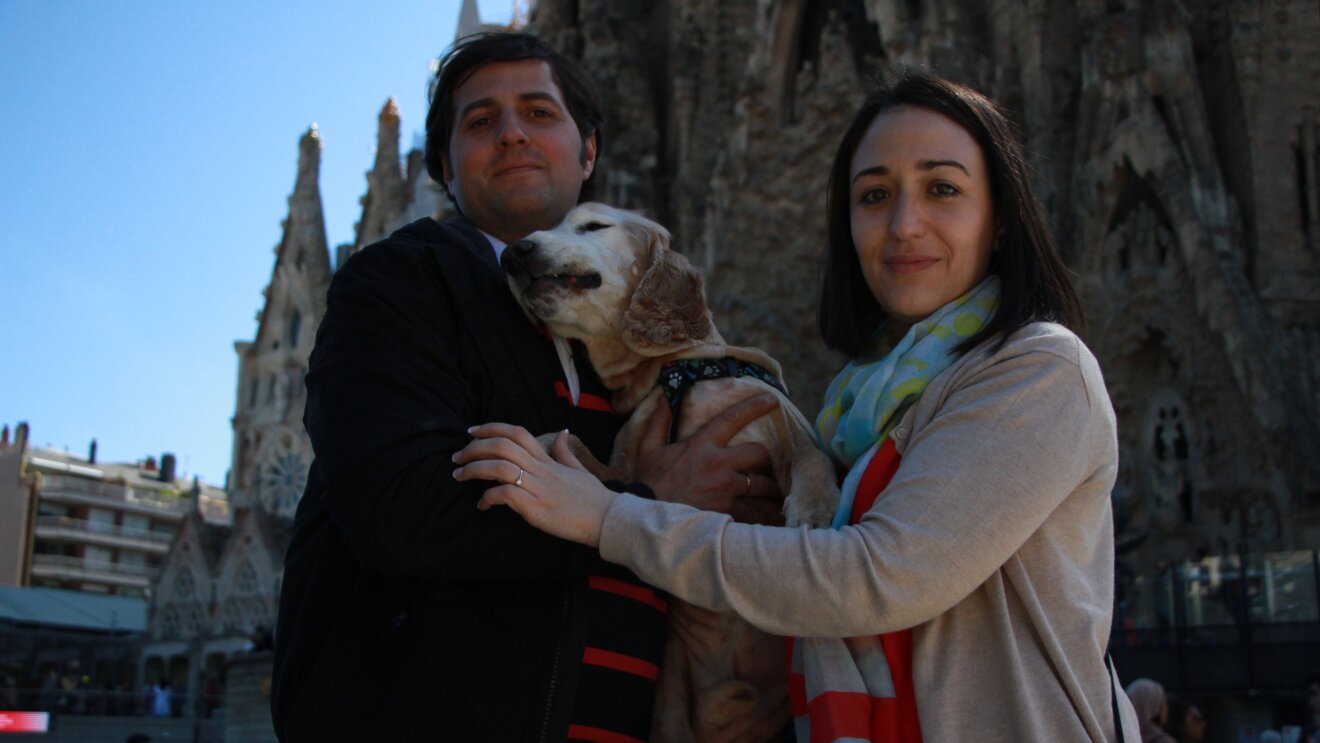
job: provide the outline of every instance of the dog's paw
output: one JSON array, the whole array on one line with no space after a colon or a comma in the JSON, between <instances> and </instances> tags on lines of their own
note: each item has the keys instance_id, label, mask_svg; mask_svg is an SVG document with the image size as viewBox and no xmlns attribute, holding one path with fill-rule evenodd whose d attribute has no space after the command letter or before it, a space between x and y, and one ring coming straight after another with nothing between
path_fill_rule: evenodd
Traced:
<instances>
[{"instance_id":1,"label":"dog's paw","mask_svg":"<svg viewBox=\"0 0 1320 743\"><path fill-rule=\"evenodd\" d=\"M585 444L575 435L570 433L568 439L568 445L571 452L591 474L602 481L620 479L615 476L608 466L600 462ZM558 433L546 433L535 438L545 451L550 452Z\"/></svg>"},{"instance_id":2,"label":"dog's paw","mask_svg":"<svg viewBox=\"0 0 1320 743\"><path fill-rule=\"evenodd\" d=\"M751 684L741 681L730 681L707 688L697 702L696 714L698 741L718 740L728 733L730 726L737 721L755 713L759 702L759 694Z\"/></svg>"}]
</instances>

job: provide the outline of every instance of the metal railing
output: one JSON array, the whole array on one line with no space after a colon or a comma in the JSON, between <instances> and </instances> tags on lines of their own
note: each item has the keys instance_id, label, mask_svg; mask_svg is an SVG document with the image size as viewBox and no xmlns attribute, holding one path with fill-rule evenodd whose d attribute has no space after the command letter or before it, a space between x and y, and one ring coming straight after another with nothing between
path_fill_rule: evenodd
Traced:
<instances>
[{"instance_id":1,"label":"metal railing","mask_svg":"<svg viewBox=\"0 0 1320 743\"><path fill-rule=\"evenodd\" d=\"M42 496L57 497L63 495L121 502L154 510L167 514L183 514L191 505L191 500L174 492L116 484L57 474L43 475Z\"/></svg>"},{"instance_id":2,"label":"metal railing","mask_svg":"<svg viewBox=\"0 0 1320 743\"><path fill-rule=\"evenodd\" d=\"M148 578L152 576L157 568L146 564L124 563L62 555L34 554L33 559L33 569L44 567L56 568L68 571L81 571L94 574L138 576Z\"/></svg>"},{"instance_id":3,"label":"metal railing","mask_svg":"<svg viewBox=\"0 0 1320 743\"><path fill-rule=\"evenodd\" d=\"M173 538L173 532L163 532L108 523L61 516L48 515L37 517L37 528L65 529L80 535L85 534L112 536L141 540L168 545Z\"/></svg>"},{"instance_id":4,"label":"metal railing","mask_svg":"<svg viewBox=\"0 0 1320 743\"><path fill-rule=\"evenodd\" d=\"M1109 646L1124 678L1152 677L1170 688L1188 690L1303 689L1307 676L1320 668L1320 555L1313 550L1216 556L1176 565L1157 574L1136 576L1122 582L1124 598L1116 607Z\"/></svg>"}]
</instances>

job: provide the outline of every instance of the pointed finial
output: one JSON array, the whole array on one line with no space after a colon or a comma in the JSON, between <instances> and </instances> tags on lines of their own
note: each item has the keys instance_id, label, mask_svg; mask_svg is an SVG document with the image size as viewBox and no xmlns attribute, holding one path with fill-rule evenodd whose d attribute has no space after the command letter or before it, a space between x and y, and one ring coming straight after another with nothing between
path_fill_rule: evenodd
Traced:
<instances>
[{"instance_id":1,"label":"pointed finial","mask_svg":"<svg viewBox=\"0 0 1320 743\"><path fill-rule=\"evenodd\" d=\"M384 105L380 113L379 119L383 123L399 123L401 119L401 113L396 100L394 97L390 97Z\"/></svg>"},{"instance_id":2,"label":"pointed finial","mask_svg":"<svg viewBox=\"0 0 1320 743\"><path fill-rule=\"evenodd\" d=\"M463 0L459 15L455 40L480 32L482 24L476 0Z\"/></svg>"}]
</instances>

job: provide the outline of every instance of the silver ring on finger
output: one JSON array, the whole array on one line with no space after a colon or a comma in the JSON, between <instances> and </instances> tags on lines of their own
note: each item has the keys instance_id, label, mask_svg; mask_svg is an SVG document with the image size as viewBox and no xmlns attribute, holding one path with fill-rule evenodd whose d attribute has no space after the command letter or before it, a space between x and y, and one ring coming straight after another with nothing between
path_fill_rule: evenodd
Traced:
<instances>
[{"instance_id":1,"label":"silver ring on finger","mask_svg":"<svg viewBox=\"0 0 1320 743\"><path fill-rule=\"evenodd\" d=\"M520 487L523 485L523 479L524 471L520 466L518 475L512 485Z\"/></svg>"},{"instance_id":2,"label":"silver ring on finger","mask_svg":"<svg viewBox=\"0 0 1320 743\"><path fill-rule=\"evenodd\" d=\"M744 495L750 495L752 491L752 483L750 475L745 474L746 484L746 489Z\"/></svg>"}]
</instances>

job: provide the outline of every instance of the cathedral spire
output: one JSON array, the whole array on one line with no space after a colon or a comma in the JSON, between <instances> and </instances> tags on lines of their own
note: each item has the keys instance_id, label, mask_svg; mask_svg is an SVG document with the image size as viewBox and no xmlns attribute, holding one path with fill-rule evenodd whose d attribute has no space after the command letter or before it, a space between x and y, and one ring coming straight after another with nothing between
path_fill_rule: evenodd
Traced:
<instances>
[{"instance_id":1,"label":"cathedral spire","mask_svg":"<svg viewBox=\"0 0 1320 743\"><path fill-rule=\"evenodd\" d=\"M480 32L483 28L476 0L464 0L460 11L455 40Z\"/></svg>"},{"instance_id":2,"label":"cathedral spire","mask_svg":"<svg viewBox=\"0 0 1320 743\"><path fill-rule=\"evenodd\" d=\"M400 112L395 98L390 98L379 113L375 163L367 174L368 188L366 195L360 200L364 210L357 226L353 251L357 250L384 237L397 218L407 207L408 196L399 153Z\"/></svg>"},{"instance_id":3,"label":"cathedral spire","mask_svg":"<svg viewBox=\"0 0 1320 743\"><path fill-rule=\"evenodd\" d=\"M265 289L255 340L235 344L240 361L238 393L235 405L233 458L228 487L231 505L238 511L259 506L282 516L291 516L296 497L291 496L290 484L305 475L311 447L301 427L304 399L303 379L315 332L325 312L325 298L331 275L319 180L322 139L315 123L299 139L298 168L270 281Z\"/></svg>"},{"instance_id":4,"label":"cathedral spire","mask_svg":"<svg viewBox=\"0 0 1320 743\"><path fill-rule=\"evenodd\" d=\"M284 234L277 251L276 271L288 264L300 272L305 271L315 279L328 278L330 271L328 245L319 186L319 170L322 146L322 139L316 124L312 123L299 141L298 169L294 189L288 200L289 211L284 223Z\"/></svg>"}]
</instances>

